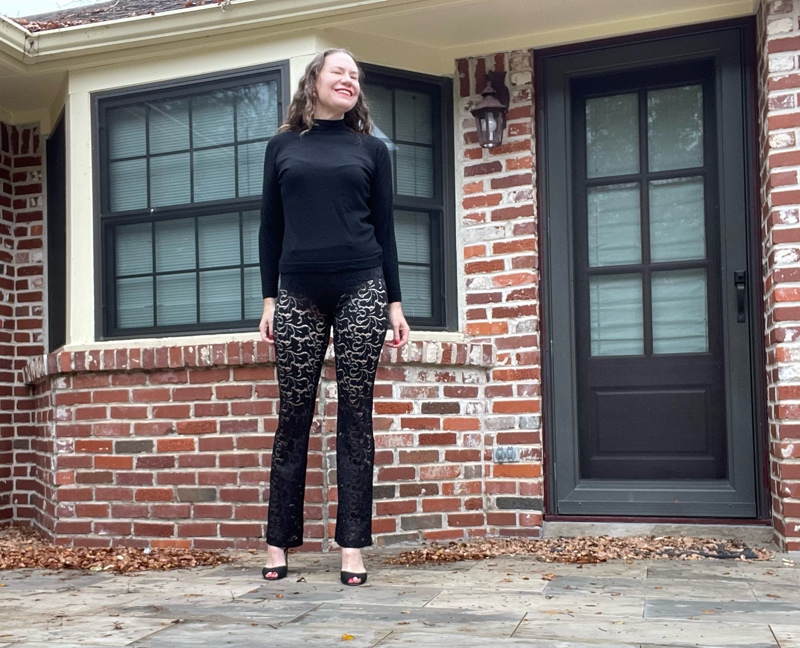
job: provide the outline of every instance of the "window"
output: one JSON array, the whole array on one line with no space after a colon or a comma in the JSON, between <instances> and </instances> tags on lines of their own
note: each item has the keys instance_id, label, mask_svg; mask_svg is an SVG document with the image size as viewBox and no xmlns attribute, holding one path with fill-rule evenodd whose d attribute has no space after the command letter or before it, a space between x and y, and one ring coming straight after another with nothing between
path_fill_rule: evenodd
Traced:
<instances>
[{"instance_id":1,"label":"window","mask_svg":"<svg viewBox=\"0 0 800 648\"><path fill-rule=\"evenodd\" d=\"M453 303L448 303L447 294L454 294L454 270L452 197L452 122L451 89L449 80L365 66L366 81L364 91L376 129L374 134L386 142L392 159L394 188L394 214L404 313L413 326L428 328L445 328L448 323L454 324Z\"/></svg>"},{"instance_id":2,"label":"window","mask_svg":"<svg viewBox=\"0 0 800 648\"><path fill-rule=\"evenodd\" d=\"M103 284L104 336L112 337L244 329L251 329L262 313L258 249L259 214L265 147L281 121L283 79L286 67L244 72L210 80L196 80L97 98L96 108L99 127L100 219L103 247Z\"/></svg>"}]
</instances>

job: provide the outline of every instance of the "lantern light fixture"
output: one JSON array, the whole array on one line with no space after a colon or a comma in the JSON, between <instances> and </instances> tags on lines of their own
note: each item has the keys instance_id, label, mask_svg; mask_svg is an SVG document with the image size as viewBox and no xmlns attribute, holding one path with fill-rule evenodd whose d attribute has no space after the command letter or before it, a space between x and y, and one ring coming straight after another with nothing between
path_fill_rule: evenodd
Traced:
<instances>
[{"instance_id":1,"label":"lantern light fixture","mask_svg":"<svg viewBox=\"0 0 800 648\"><path fill-rule=\"evenodd\" d=\"M505 72L491 71L486 73L487 85L481 94L483 98L471 111L475 119L479 144L483 148L493 148L501 145L505 126L509 100L509 93L505 83Z\"/></svg>"}]
</instances>

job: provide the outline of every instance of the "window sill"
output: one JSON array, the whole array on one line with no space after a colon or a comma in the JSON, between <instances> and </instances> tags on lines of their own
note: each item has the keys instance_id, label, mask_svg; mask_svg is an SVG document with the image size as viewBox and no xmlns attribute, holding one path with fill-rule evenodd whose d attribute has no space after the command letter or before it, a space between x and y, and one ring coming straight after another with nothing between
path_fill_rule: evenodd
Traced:
<instances>
[{"instance_id":1,"label":"window sill","mask_svg":"<svg viewBox=\"0 0 800 648\"><path fill-rule=\"evenodd\" d=\"M216 367L245 366L274 363L274 350L272 346L255 339L251 333L242 334L162 339L147 339L99 342L88 345L68 345L59 351L31 359L23 370L23 378L27 384L34 384L46 378L61 374L200 369ZM413 332L414 339L401 351L386 346L383 350L380 363L394 365L412 364L416 365L490 367L494 365L496 355L493 343L473 343L464 334L445 332ZM330 362L333 357L332 344L328 350L326 361Z\"/></svg>"}]
</instances>

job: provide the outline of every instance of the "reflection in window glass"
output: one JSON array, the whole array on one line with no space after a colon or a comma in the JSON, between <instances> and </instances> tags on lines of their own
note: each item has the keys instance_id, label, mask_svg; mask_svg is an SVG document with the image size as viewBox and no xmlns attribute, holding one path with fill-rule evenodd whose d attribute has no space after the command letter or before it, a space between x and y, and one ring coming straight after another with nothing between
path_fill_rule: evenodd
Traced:
<instances>
[{"instance_id":1,"label":"reflection in window glass","mask_svg":"<svg viewBox=\"0 0 800 648\"><path fill-rule=\"evenodd\" d=\"M699 167L703 166L704 155L703 144L703 100L702 85L692 85L678 88L650 91L648 95L648 131L649 167L651 171L658 171Z\"/></svg>"}]
</instances>

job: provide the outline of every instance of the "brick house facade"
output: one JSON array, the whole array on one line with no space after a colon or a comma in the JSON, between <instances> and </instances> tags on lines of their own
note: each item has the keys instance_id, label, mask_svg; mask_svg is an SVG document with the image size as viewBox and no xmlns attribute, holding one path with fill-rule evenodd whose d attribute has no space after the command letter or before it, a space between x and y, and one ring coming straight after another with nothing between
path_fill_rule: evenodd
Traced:
<instances>
[{"instance_id":1,"label":"brick house facade","mask_svg":"<svg viewBox=\"0 0 800 648\"><path fill-rule=\"evenodd\" d=\"M45 262L43 138L35 126L1 124L0 205L2 212L2 359L0 421L0 523L33 524L61 544L261 548L268 496L270 450L277 417L277 391L270 347L251 338L188 341L114 341L70 346L45 355ZM546 347L541 301L541 210L536 170L543 164L537 144L536 49L517 48L452 60L457 300L458 322L454 337L417 335L404 353L385 350L375 393L376 466L374 536L378 545L499 535L538 537L553 508L547 497L555 475L548 475L547 387L543 382L542 355ZM800 103L800 0L769 0L758 4L756 31L760 197L761 246L765 358L757 370L767 403L765 452L757 461L768 465L770 507L753 522L772 525L779 546L800 551L800 354L798 350L800 239ZM336 387L332 364L326 363L311 440L305 514L305 548L329 548L336 511L335 450ZM504 144L492 150L479 147L471 113L490 71L506 72L510 101ZM517 451L510 461L497 459L497 445Z\"/></svg>"}]
</instances>

